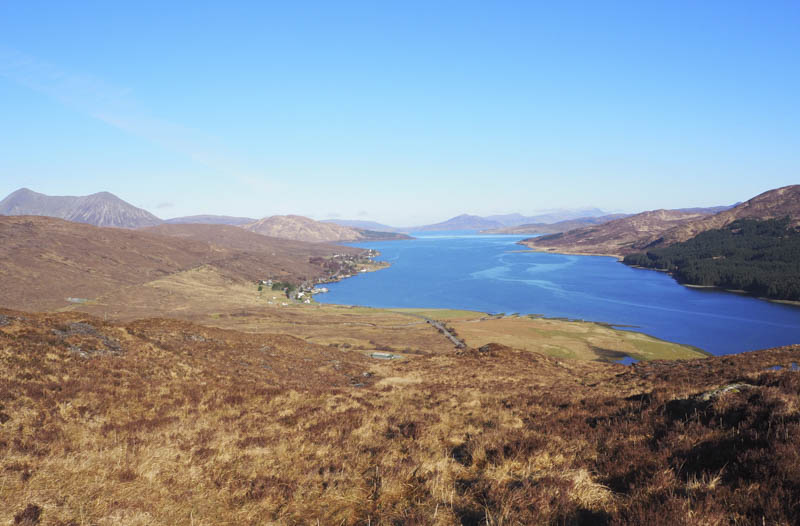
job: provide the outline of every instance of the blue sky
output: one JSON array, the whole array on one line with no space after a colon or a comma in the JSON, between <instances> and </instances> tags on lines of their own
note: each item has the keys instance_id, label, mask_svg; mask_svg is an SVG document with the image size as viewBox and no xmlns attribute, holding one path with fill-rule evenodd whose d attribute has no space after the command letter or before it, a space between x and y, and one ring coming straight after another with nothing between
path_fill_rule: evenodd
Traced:
<instances>
[{"instance_id":1,"label":"blue sky","mask_svg":"<svg viewBox=\"0 0 800 526\"><path fill-rule=\"evenodd\" d=\"M485 214L594 206L613 211L728 204L800 180L800 2L470 2L466 1L386 2L49 2L0 0L0 195L24 186L47 194L78 195L107 190L162 217L207 213L259 216L293 212L314 217L365 218L402 226L437 221L463 212Z\"/></svg>"}]
</instances>

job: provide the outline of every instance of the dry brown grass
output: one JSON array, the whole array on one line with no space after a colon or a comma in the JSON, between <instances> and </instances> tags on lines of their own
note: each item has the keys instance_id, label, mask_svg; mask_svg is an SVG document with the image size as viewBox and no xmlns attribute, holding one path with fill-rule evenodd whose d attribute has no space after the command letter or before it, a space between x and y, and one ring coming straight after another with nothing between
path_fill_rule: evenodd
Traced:
<instances>
[{"instance_id":1,"label":"dry brown grass","mask_svg":"<svg viewBox=\"0 0 800 526\"><path fill-rule=\"evenodd\" d=\"M96 524L669 524L796 524L800 491L800 427L797 410L800 375L792 370L766 371L768 366L798 361L798 347L685 362L653 362L629 367L558 359L494 344L485 351L437 352L389 362L369 360L364 354L311 343L290 336L246 333L163 319L108 324L80 313L43 315L1 311L0 342L0 498L0 523ZM692 396L735 381L747 386L703 397Z\"/></svg>"},{"instance_id":2,"label":"dry brown grass","mask_svg":"<svg viewBox=\"0 0 800 526\"><path fill-rule=\"evenodd\" d=\"M556 357L589 360L614 360L627 355L639 360L666 359L688 359L702 357L706 355L692 347L664 341L641 333L613 329L606 325L588 322L568 322L561 320L520 316L498 318L484 317L469 319L459 316L446 321L471 347L478 347L490 343L498 343L516 348L529 350Z\"/></svg>"},{"instance_id":3,"label":"dry brown grass","mask_svg":"<svg viewBox=\"0 0 800 526\"><path fill-rule=\"evenodd\" d=\"M280 304L288 301L280 292L264 290L260 294L253 283L228 277L215 268L208 266L175 274L141 285L124 288L98 298L89 304L75 305L66 309L114 319L129 320L153 316L179 318L208 325L256 333L279 333L292 335L320 345L332 345L344 349L383 350L404 354L419 354L451 351L452 345L420 319L384 310L328 305Z\"/></svg>"}]
</instances>

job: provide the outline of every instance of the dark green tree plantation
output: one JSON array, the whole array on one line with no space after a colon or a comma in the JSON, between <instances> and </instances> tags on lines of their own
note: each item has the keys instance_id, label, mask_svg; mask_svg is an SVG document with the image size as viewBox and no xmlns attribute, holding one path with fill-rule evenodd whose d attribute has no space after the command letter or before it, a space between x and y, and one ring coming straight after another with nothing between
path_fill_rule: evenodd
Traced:
<instances>
[{"instance_id":1,"label":"dark green tree plantation","mask_svg":"<svg viewBox=\"0 0 800 526\"><path fill-rule=\"evenodd\" d=\"M624 258L625 264L670 272L680 283L696 285L711 286L735 290L742 290L752 294L773 299L800 300L800 231L790 225L789 217L781 219L762 220L748 219L738 220L721 229L706 231L689 240L666 247L629 255Z\"/></svg>"}]
</instances>

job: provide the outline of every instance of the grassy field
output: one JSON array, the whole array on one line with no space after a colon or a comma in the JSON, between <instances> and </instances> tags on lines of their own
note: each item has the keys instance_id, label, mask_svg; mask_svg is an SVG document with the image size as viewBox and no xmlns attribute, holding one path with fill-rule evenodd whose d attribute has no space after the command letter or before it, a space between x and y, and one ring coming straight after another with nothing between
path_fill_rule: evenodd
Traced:
<instances>
[{"instance_id":1,"label":"grassy field","mask_svg":"<svg viewBox=\"0 0 800 526\"><path fill-rule=\"evenodd\" d=\"M473 348L494 342L516 348L529 350L556 357L590 360L614 360L626 355L638 360L702 358L706 355L694 348L657 339L641 333L612 329L607 326L590 322L570 322L543 318L515 317L467 319L460 318L445 318L449 325Z\"/></svg>"}]
</instances>

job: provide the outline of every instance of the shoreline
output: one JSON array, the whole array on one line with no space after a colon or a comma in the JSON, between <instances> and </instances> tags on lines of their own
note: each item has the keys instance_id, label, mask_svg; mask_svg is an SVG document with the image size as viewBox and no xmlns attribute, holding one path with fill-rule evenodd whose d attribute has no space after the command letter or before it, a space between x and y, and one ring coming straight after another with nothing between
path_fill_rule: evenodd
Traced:
<instances>
[{"instance_id":1,"label":"shoreline","mask_svg":"<svg viewBox=\"0 0 800 526\"><path fill-rule=\"evenodd\" d=\"M363 308L406 315L414 317L431 318L430 314L437 313L467 313L473 315L474 319L464 320L472 322L503 319L524 319L560 322L572 324L587 324L601 327L618 332L626 332L639 334L658 342L685 347L701 355L698 359L717 356L711 352L691 344L673 341L645 332L638 326L601 321L545 315L538 313L493 313L470 309L439 307L428 308L424 307L376 307L367 305L331 303L319 303L323 305L347 308ZM419 315L423 313L428 315ZM627 354L631 358L635 358Z\"/></svg>"},{"instance_id":2,"label":"shoreline","mask_svg":"<svg viewBox=\"0 0 800 526\"><path fill-rule=\"evenodd\" d=\"M332 303L322 303L329 305L339 305L345 307L365 307L373 309L398 312L398 309L437 311L458 311L473 312L488 318L505 317L525 317L564 322L592 324L606 327L618 331L637 333L659 341L688 347L707 357L716 355L709 351L691 344L673 341L656 336L644 331L641 327L615 323L607 321L598 321L582 319L574 319L537 313L513 313L509 315L502 313L494 314L470 309L446 307L431 308L419 307L375 307L367 305L351 305ZM530 246L518 240L515 244L525 247L513 252L535 252L564 255L603 257L612 257L622 264L624 257L620 255L573 251L565 251L549 250ZM716 289L725 292L734 292L740 295L745 295L775 303L780 303L795 307L800 307L800 302L785 300L777 300L750 295L743 291L734 291L711 286L699 286L679 283L669 271L631 265L626 265L628 267L665 273L670 275L677 284L692 288ZM377 271L390 266L389 262L374 262L383 265L370 271ZM375 257L381 256L379 252ZM341 281L344 277L336 280Z\"/></svg>"},{"instance_id":3,"label":"shoreline","mask_svg":"<svg viewBox=\"0 0 800 526\"><path fill-rule=\"evenodd\" d=\"M738 289L728 289L711 285L698 285L685 283L681 283L675 280L675 282L687 288L702 289L736 294L774 303L776 303L800 307L800 301L792 300L775 299L766 297L758 296L747 291ZM651 269L646 270L657 270L668 274L675 279L672 274L665 270Z\"/></svg>"},{"instance_id":4,"label":"shoreline","mask_svg":"<svg viewBox=\"0 0 800 526\"><path fill-rule=\"evenodd\" d=\"M361 249L365 251L361 254L367 253L372 255L367 256L368 263L359 264L362 268L355 271L351 274L338 274L330 276L326 278L321 278L317 281L317 285L341 282L340 281L357 276L361 274L375 272L389 267L392 265L387 261L378 261L374 260L382 254L378 251L373 249Z\"/></svg>"},{"instance_id":5,"label":"shoreline","mask_svg":"<svg viewBox=\"0 0 800 526\"><path fill-rule=\"evenodd\" d=\"M670 271L663 269L650 268L637 265L625 265L631 268L659 272L666 274L673 278L677 284L688 288L707 289L716 290L721 292L732 293L774 303L800 307L800 301L779 299L770 298L756 295L743 290L731 289L716 286L687 284L679 282ZM564 255L592 256L597 257L611 257L622 263L624 259L624 256L613 254L606 254L552 249L543 249L539 247L533 247L520 241L517 244L528 248L528 250L520 250L515 252L525 252L544 253Z\"/></svg>"},{"instance_id":6,"label":"shoreline","mask_svg":"<svg viewBox=\"0 0 800 526\"><path fill-rule=\"evenodd\" d=\"M653 360L683 360L702 359L717 356L711 352L691 344L668 340L643 331L637 326L582 319L553 316L531 313L492 313L478 310L446 308L374 307L366 305L354 305L327 303L325 305L343 308L357 308L401 314L416 318L452 323L454 322L475 323L514 319L519 320L551 322L563 323L573 325L589 325L610 330L617 333L631 333L643 336L655 342L681 347L700 355L692 357L670 358L659 357L647 359L635 351L616 351L634 360L646 362ZM440 313L444 315L440 317L435 316ZM607 363L616 363L614 359Z\"/></svg>"},{"instance_id":7,"label":"shoreline","mask_svg":"<svg viewBox=\"0 0 800 526\"><path fill-rule=\"evenodd\" d=\"M520 250L517 252L526 252L545 253L563 255L575 255L584 256L605 257L609 257L622 261L625 257L617 254L599 253L589 252L573 251L566 249L547 249L540 247L536 247L526 244L521 241L515 243L528 249L526 250Z\"/></svg>"},{"instance_id":8,"label":"shoreline","mask_svg":"<svg viewBox=\"0 0 800 526\"><path fill-rule=\"evenodd\" d=\"M686 283L682 283L675 278L673 273L665 269L650 268L637 265L626 265L631 268L659 272L669 275L677 284L687 288L705 290L709 290L735 294L769 302L782 304L800 307L800 301L776 299L755 295L745 290L737 289L731 289L710 285L701 285Z\"/></svg>"}]
</instances>

